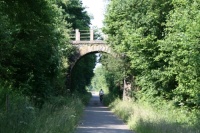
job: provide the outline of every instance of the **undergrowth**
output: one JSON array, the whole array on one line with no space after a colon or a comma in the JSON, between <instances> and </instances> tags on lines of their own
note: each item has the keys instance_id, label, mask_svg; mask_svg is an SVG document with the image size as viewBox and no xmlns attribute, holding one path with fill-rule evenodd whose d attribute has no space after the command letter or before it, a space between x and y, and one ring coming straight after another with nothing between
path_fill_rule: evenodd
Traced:
<instances>
[{"instance_id":1,"label":"undergrowth","mask_svg":"<svg viewBox=\"0 0 200 133\"><path fill-rule=\"evenodd\" d=\"M80 118L84 108L84 103L85 105L89 98L90 99L91 94L81 95L82 94L71 96L66 96L52 97L43 105L41 109L34 107L31 103L29 99L19 94L9 92L9 96L7 102L6 102L5 98L6 98L2 91L0 96L1 99L0 104L1 102L0 111L0 133L63 133L72 133L75 129Z\"/></svg>"},{"instance_id":2,"label":"undergrowth","mask_svg":"<svg viewBox=\"0 0 200 133\"><path fill-rule=\"evenodd\" d=\"M116 114L128 124L131 129L137 133L200 133L200 129L199 112L198 110L187 110L189 109L183 107L179 108L174 107L172 103L168 102L161 102L163 103L159 105L153 104L151 104L147 102L141 101L136 102L132 101L123 101L119 99L117 99L108 106L112 109L112 111ZM104 97L107 98L109 97Z\"/></svg>"}]
</instances>

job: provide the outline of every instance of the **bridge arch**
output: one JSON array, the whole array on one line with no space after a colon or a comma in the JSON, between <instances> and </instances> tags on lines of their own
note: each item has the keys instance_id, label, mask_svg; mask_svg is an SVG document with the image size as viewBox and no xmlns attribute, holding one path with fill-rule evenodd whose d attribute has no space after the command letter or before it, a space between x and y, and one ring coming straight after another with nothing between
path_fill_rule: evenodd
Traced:
<instances>
[{"instance_id":1,"label":"bridge arch","mask_svg":"<svg viewBox=\"0 0 200 133\"><path fill-rule=\"evenodd\" d=\"M110 54L116 58L120 58L120 55L114 52L109 45L107 45L105 41L101 40L94 40L94 37L93 30L90 30L89 34L90 38L90 40L89 41L85 41L81 40L80 31L77 29L76 28L75 35L75 41L71 41L71 43L76 49L77 50L75 55L73 57L73 61L71 65L70 63L70 71L68 76L67 74L67 77L68 81L70 87L71 85L71 73L74 66L79 59L84 56L91 53L95 53L102 52ZM126 93L131 87L131 85L126 83L126 81L124 78L124 88L123 97L126 97ZM104 37L105 40L108 37ZM73 36L72 38L74 38Z\"/></svg>"},{"instance_id":2,"label":"bridge arch","mask_svg":"<svg viewBox=\"0 0 200 133\"><path fill-rule=\"evenodd\" d=\"M71 41L71 44L76 48L76 52L73 56L71 67L71 69L72 69L76 62L82 57L87 54L91 53L95 53L102 52L110 54L114 56L116 56L116 55L113 51L109 45L108 46L104 40L95 40L94 37L94 31L92 29L88 30L82 30L76 29L76 31L75 29L71 35L71 39L74 41ZM104 35L103 38L104 39L108 38Z\"/></svg>"},{"instance_id":3,"label":"bridge arch","mask_svg":"<svg viewBox=\"0 0 200 133\"><path fill-rule=\"evenodd\" d=\"M72 41L71 43L74 47L76 50L76 51L72 57L70 57L70 66L68 70L68 74L66 78L67 78L66 83L69 88L71 88L73 86L72 83L73 77L73 73L76 67L75 67L78 62L87 55L89 54L102 53L106 53L114 56L115 54L112 50L110 46L106 44L106 42L104 41L97 40L93 41Z\"/></svg>"},{"instance_id":4,"label":"bridge arch","mask_svg":"<svg viewBox=\"0 0 200 133\"><path fill-rule=\"evenodd\" d=\"M77 54L75 58L75 62L81 57L87 54L91 53L100 52L104 52L109 54L114 55L114 53L110 47L111 46L107 45L104 41L97 40L99 41L74 41L73 40L72 45L76 47L77 52L76 52Z\"/></svg>"},{"instance_id":5,"label":"bridge arch","mask_svg":"<svg viewBox=\"0 0 200 133\"><path fill-rule=\"evenodd\" d=\"M101 52L109 54L115 57L117 57L117 54L114 52L113 52L112 48L108 45L107 45L105 41L100 40L97 40L93 41L72 41L72 45L76 48L76 53L73 55L73 59L70 61L72 61L70 65L70 71L72 70L75 65L78 61L80 59L86 55L92 53L99 53Z\"/></svg>"}]
</instances>

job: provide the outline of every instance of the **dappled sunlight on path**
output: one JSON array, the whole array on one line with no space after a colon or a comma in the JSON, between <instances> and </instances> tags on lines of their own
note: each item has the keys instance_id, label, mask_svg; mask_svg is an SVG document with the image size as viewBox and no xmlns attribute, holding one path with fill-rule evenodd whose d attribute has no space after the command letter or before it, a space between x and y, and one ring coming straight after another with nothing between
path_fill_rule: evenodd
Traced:
<instances>
[{"instance_id":1,"label":"dappled sunlight on path","mask_svg":"<svg viewBox=\"0 0 200 133\"><path fill-rule=\"evenodd\" d=\"M99 102L99 98L98 93L93 93L93 97L91 98L90 102L86 108L82 119L80 122L78 127L76 133L134 133L129 130L127 125L126 125L111 112L108 108L104 106Z\"/></svg>"}]
</instances>

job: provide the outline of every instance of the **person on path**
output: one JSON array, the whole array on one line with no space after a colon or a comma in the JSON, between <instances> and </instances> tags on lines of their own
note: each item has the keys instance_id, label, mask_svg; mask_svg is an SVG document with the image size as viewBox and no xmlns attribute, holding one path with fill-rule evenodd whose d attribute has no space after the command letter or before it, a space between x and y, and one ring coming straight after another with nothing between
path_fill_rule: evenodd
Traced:
<instances>
[{"instance_id":1,"label":"person on path","mask_svg":"<svg viewBox=\"0 0 200 133\"><path fill-rule=\"evenodd\" d=\"M103 99L104 92L102 89L99 91L99 95L100 101L101 103Z\"/></svg>"}]
</instances>

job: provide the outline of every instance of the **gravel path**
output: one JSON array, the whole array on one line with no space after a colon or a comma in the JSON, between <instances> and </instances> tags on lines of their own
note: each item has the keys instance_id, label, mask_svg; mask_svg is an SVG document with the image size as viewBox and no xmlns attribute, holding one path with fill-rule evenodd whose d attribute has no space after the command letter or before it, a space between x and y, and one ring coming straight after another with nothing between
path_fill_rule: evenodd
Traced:
<instances>
[{"instance_id":1,"label":"gravel path","mask_svg":"<svg viewBox=\"0 0 200 133\"><path fill-rule=\"evenodd\" d=\"M82 119L80 122L78 127L77 128L76 133L133 133L133 132L129 130L127 125L124 124L122 120L118 119L108 108L102 105L99 101L99 97L97 93L93 93L93 97L91 98L90 102L86 108Z\"/></svg>"}]
</instances>

